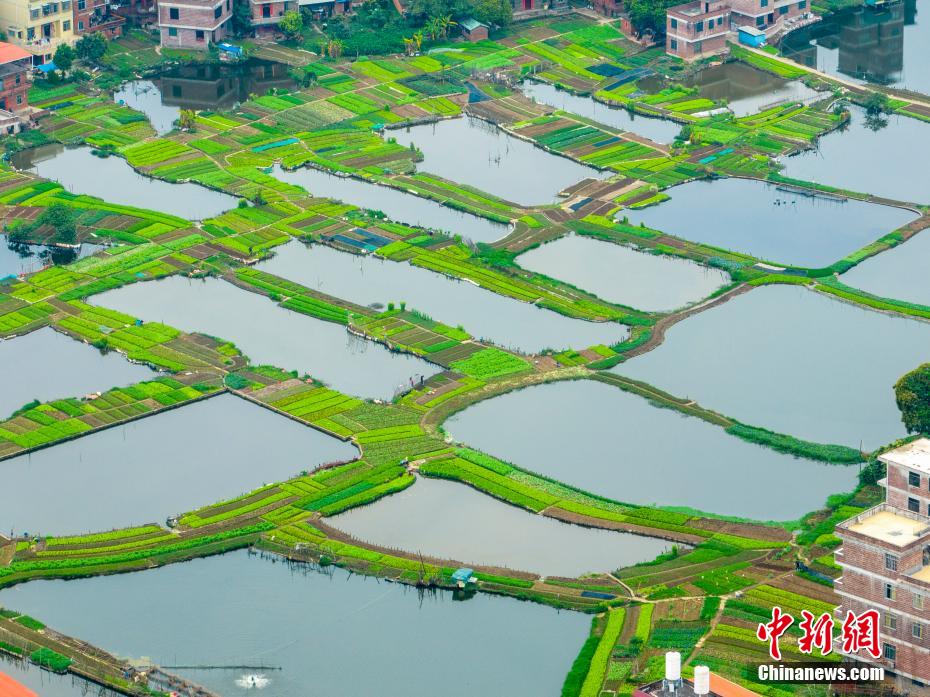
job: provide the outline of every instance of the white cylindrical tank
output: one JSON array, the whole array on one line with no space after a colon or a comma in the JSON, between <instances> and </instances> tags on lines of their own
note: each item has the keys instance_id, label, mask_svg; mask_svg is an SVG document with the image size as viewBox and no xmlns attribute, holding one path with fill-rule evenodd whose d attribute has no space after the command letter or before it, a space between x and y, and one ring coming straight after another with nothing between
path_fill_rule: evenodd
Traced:
<instances>
[{"instance_id":1,"label":"white cylindrical tank","mask_svg":"<svg viewBox=\"0 0 930 697\"><path fill-rule=\"evenodd\" d=\"M681 679L681 653L670 651L665 654L665 679L668 681L677 681Z\"/></svg>"},{"instance_id":2,"label":"white cylindrical tank","mask_svg":"<svg viewBox=\"0 0 930 697\"><path fill-rule=\"evenodd\" d=\"M706 695L710 693L710 671L709 666L699 665L694 667L694 693L697 695Z\"/></svg>"}]
</instances>

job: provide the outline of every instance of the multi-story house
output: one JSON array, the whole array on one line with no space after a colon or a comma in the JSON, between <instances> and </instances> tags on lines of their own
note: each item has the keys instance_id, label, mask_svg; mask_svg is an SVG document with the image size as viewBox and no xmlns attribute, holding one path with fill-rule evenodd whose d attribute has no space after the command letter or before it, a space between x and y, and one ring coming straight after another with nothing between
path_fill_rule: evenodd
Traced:
<instances>
[{"instance_id":1,"label":"multi-story house","mask_svg":"<svg viewBox=\"0 0 930 697\"><path fill-rule=\"evenodd\" d=\"M725 51L728 40L736 41L736 35L728 36L731 32L735 32L741 27L750 26L767 33L773 33L783 26L784 21L807 12L809 0L695 0L670 8L666 12L666 52L689 61Z\"/></svg>"},{"instance_id":2,"label":"multi-story house","mask_svg":"<svg viewBox=\"0 0 930 697\"><path fill-rule=\"evenodd\" d=\"M0 0L0 27L6 34L9 42L22 48L30 53L34 64L38 65L51 61L57 47L62 42L71 43L74 36L74 14L71 0Z\"/></svg>"},{"instance_id":3,"label":"multi-story house","mask_svg":"<svg viewBox=\"0 0 930 697\"><path fill-rule=\"evenodd\" d=\"M109 40L121 36L126 19L112 11L110 0L72 0L74 10L73 29L76 36L80 36L84 34L100 32L106 35Z\"/></svg>"},{"instance_id":4,"label":"multi-story house","mask_svg":"<svg viewBox=\"0 0 930 697\"><path fill-rule=\"evenodd\" d=\"M839 623L851 612L858 614L869 609L877 610L881 615L880 644L881 658L875 659L861 653L850 658L878 663L900 678L924 685L930 683L930 439L922 438L885 453L878 458L887 466L886 501L837 526L836 533L843 543L835 552L836 563L842 568L842 576L835 581L835 591L843 601L836 613Z\"/></svg>"},{"instance_id":5,"label":"multi-story house","mask_svg":"<svg viewBox=\"0 0 930 697\"><path fill-rule=\"evenodd\" d=\"M216 43L224 40L231 30L231 23L233 12L233 0L158 0L157 11L161 45L169 47L192 49L206 49L211 42Z\"/></svg>"},{"instance_id":6,"label":"multi-story house","mask_svg":"<svg viewBox=\"0 0 930 697\"><path fill-rule=\"evenodd\" d=\"M731 9L729 0L695 0L691 2L669 8L666 13L666 49L668 53L689 60L726 51L727 35L730 30Z\"/></svg>"}]
</instances>

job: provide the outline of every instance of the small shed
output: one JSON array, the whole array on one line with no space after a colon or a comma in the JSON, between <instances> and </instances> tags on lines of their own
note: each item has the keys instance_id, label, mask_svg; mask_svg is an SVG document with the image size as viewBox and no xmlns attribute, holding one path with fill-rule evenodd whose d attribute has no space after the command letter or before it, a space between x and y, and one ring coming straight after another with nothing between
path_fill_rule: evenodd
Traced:
<instances>
[{"instance_id":1,"label":"small shed","mask_svg":"<svg viewBox=\"0 0 930 697\"><path fill-rule=\"evenodd\" d=\"M765 46L766 36L765 32L755 27L746 25L739 27L738 34L740 43L749 46L757 48Z\"/></svg>"},{"instance_id":2,"label":"small shed","mask_svg":"<svg viewBox=\"0 0 930 697\"><path fill-rule=\"evenodd\" d=\"M470 584L476 584L477 580L472 569L468 568L458 568L452 575L452 580L458 587L463 588Z\"/></svg>"},{"instance_id":3,"label":"small shed","mask_svg":"<svg viewBox=\"0 0 930 697\"><path fill-rule=\"evenodd\" d=\"M489 33L489 26L472 18L467 18L460 23L462 34L465 39L471 42L475 42L488 39Z\"/></svg>"}]
</instances>

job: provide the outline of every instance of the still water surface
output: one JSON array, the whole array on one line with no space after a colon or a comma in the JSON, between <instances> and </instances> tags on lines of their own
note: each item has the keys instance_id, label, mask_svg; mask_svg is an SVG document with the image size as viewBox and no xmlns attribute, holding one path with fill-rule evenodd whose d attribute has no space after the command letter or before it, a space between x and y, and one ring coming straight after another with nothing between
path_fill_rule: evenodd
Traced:
<instances>
[{"instance_id":1,"label":"still water surface","mask_svg":"<svg viewBox=\"0 0 930 697\"><path fill-rule=\"evenodd\" d=\"M355 447L234 396L221 395L11 459L0 463L4 484L0 489L0 529L37 534L77 534L166 521L166 517L241 495L264 484L280 481L325 463L353 459L357 453Z\"/></svg>"},{"instance_id":2,"label":"still water surface","mask_svg":"<svg viewBox=\"0 0 930 697\"><path fill-rule=\"evenodd\" d=\"M712 181L696 181L667 189L670 200L639 210L624 210L622 214L634 224L643 223L649 227L694 241L750 254L768 262L816 268L828 265L918 217L910 210L852 200L841 200L807 196L787 191L771 184L746 179L724 179Z\"/></svg>"},{"instance_id":3,"label":"still water surface","mask_svg":"<svg viewBox=\"0 0 930 697\"><path fill-rule=\"evenodd\" d=\"M409 264L390 261L371 256L360 256L318 245L310 247L294 241L277 248L275 256L258 264L257 268L297 282L310 288L363 305L406 302L407 306L451 326L461 325L475 337L529 353L544 349L581 348L597 344L615 344L628 335L627 327L614 323L597 323L572 319L527 303L504 297L465 281L456 280Z\"/></svg>"},{"instance_id":4,"label":"still water surface","mask_svg":"<svg viewBox=\"0 0 930 697\"><path fill-rule=\"evenodd\" d=\"M930 305L930 233L924 231L906 242L866 260L842 275L840 280L846 284L879 296L901 300L924 305Z\"/></svg>"},{"instance_id":5,"label":"still water surface","mask_svg":"<svg viewBox=\"0 0 930 697\"><path fill-rule=\"evenodd\" d=\"M403 695L407 697L434 697L440 684L443 696L507 695L511 697L558 697L565 676L590 629L589 616L483 593L465 602L453 602L451 592L421 595L411 588L334 570L330 576L248 556L244 551L136 573L71 581L37 581L0 592L0 603L34 615L60 631L77 636L116 654L149 657L162 665L267 665L282 670L177 670L189 678L227 697L267 694L271 697L358 697L362 695ZM262 676L263 692L249 686L248 675ZM127 609L146 619L142 622L127 621Z\"/></svg>"},{"instance_id":6,"label":"still water surface","mask_svg":"<svg viewBox=\"0 0 930 697\"><path fill-rule=\"evenodd\" d=\"M407 354L392 353L384 346L352 335L343 326L284 309L265 297L217 279L193 280L172 276L163 280L126 286L92 297L95 304L150 321L158 321L189 332L200 332L232 341L257 365L266 364L307 373L341 391L362 397L390 399L397 388L410 385L410 379L438 372L439 367Z\"/></svg>"},{"instance_id":7,"label":"still water surface","mask_svg":"<svg viewBox=\"0 0 930 697\"><path fill-rule=\"evenodd\" d=\"M652 407L645 399L595 381L576 381L535 386L479 403L447 420L445 427L456 439L527 469L622 502L668 506L685 506L705 511L764 520L790 520L822 505L830 494L854 489L856 474L855 469L796 458L732 437L716 426L668 409ZM755 491L766 492L765 496L743 496L749 482Z\"/></svg>"},{"instance_id":8,"label":"still water surface","mask_svg":"<svg viewBox=\"0 0 930 697\"><path fill-rule=\"evenodd\" d=\"M700 300L731 281L727 273L690 261L636 250L632 248L582 236L570 235L523 253L517 259L518 265L529 270L547 275L592 293L605 300L647 311L670 311Z\"/></svg>"},{"instance_id":9,"label":"still water surface","mask_svg":"<svg viewBox=\"0 0 930 697\"><path fill-rule=\"evenodd\" d=\"M103 354L98 349L46 327L20 337L0 341L0 420L32 400L45 401L69 397L81 397L90 392L104 391L115 386L123 386L153 378L157 375L146 366L131 363L122 355L116 352Z\"/></svg>"},{"instance_id":10,"label":"still water surface","mask_svg":"<svg viewBox=\"0 0 930 697\"><path fill-rule=\"evenodd\" d=\"M390 131L390 135L403 145L415 144L422 152L425 159L417 165L418 170L438 175L446 179L471 186L517 204L532 205L557 200L559 192L586 178L603 178L614 172L601 173L597 169L579 164L567 158L552 154L528 142L510 135L488 123L473 117L455 119Z\"/></svg>"},{"instance_id":11,"label":"still water surface","mask_svg":"<svg viewBox=\"0 0 930 697\"><path fill-rule=\"evenodd\" d=\"M685 397L746 423L817 442L834 443L871 450L905 435L892 387L900 376L927 361L927 347L930 343L930 324L867 310L800 288L785 286L761 287L671 327L662 346L613 369L617 373L648 382L679 397Z\"/></svg>"},{"instance_id":12,"label":"still water surface","mask_svg":"<svg viewBox=\"0 0 930 697\"><path fill-rule=\"evenodd\" d=\"M613 108L588 97L579 96L557 88L547 83L524 81L521 86L524 95L537 102L591 119L605 125L627 132L632 132L662 144L671 143L681 130L682 125L672 121L638 115L622 108Z\"/></svg>"},{"instance_id":13,"label":"still water surface","mask_svg":"<svg viewBox=\"0 0 930 697\"><path fill-rule=\"evenodd\" d=\"M385 213L390 219L407 224L443 231L479 242L490 243L508 234L510 227L477 216L464 213L430 200L391 188L347 177L338 177L310 167L288 171L275 164L272 176L291 184L301 186L315 196L332 198L357 206Z\"/></svg>"},{"instance_id":14,"label":"still water surface","mask_svg":"<svg viewBox=\"0 0 930 697\"><path fill-rule=\"evenodd\" d=\"M574 577L589 572L612 571L623 566L653 559L671 545L666 541L632 534L587 528L562 522L517 508L456 482L418 477L416 483L405 490L370 505L348 511L330 519L329 523L361 540L379 545L465 563L504 567L547 575Z\"/></svg>"},{"instance_id":15,"label":"still water surface","mask_svg":"<svg viewBox=\"0 0 930 697\"><path fill-rule=\"evenodd\" d=\"M211 217L235 207L238 201L236 197L192 183L171 183L144 176L134 170L123 158L116 156L102 158L94 156L89 147L66 148L59 144L50 144L17 153L10 159L16 168L32 171L42 177L59 182L72 193L96 196L109 202L163 212L192 220L200 220ZM93 172L95 176L88 176L88 172Z\"/></svg>"}]
</instances>

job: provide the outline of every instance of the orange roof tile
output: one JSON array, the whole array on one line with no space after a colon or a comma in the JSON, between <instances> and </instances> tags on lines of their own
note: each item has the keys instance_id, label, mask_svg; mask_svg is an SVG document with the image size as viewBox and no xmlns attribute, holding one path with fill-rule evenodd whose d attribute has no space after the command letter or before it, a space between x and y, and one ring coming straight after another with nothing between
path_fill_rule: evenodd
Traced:
<instances>
[{"instance_id":1,"label":"orange roof tile","mask_svg":"<svg viewBox=\"0 0 930 697\"><path fill-rule=\"evenodd\" d=\"M23 686L12 678L0 671L0 694L4 697L38 697L37 693Z\"/></svg>"},{"instance_id":2,"label":"orange roof tile","mask_svg":"<svg viewBox=\"0 0 930 697\"><path fill-rule=\"evenodd\" d=\"M741 686L711 671L710 676L710 686L711 692L722 697L760 697L757 693Z\"/></svg>"},{"instance_id":3,"label":"orange roof tile","mask_svg":"<svg viewBox=\"0 0 930 697\"><path fill-rule=\"evenodd\" d=\"M0 42L0 64L4 64L28 58L31 59L32 55L24 49L9 43L4 42Z\"/></svg>"}]
</instances>

